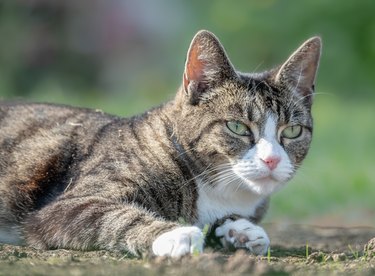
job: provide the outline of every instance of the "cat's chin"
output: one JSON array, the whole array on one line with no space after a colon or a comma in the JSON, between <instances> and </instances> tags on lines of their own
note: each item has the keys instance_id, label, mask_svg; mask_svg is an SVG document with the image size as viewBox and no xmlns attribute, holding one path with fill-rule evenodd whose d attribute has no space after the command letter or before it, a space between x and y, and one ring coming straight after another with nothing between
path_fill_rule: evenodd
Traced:
<instances>
[{"instance_id":1,"label":"cat's chin","mask_svg":"<svg viewBox=\"0 0 375 276\"><path fill-rule=\"evenodd\" d=\"M244 186L252 192L261 195L267 196L277 191L282 187L283 187L286 181L281 181L270 175L268 176L256 179L249 179L242 177L241 177L245 185Z\"/></svg>"}]
</instances>

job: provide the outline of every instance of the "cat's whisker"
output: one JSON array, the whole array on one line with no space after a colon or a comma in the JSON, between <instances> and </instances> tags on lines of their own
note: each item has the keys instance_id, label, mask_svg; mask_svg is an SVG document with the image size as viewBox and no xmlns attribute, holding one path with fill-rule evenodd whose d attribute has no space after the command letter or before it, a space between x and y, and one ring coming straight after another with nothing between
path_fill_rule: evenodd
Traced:
<instances>
[{"instance_id":1,"label":"cat's whisker","mask_svg":"<svg viewBox=\"0 0 375 276\"><path fill-rule=\"evenodd\" d=\"M232 174L229 174L221 177L219 177L217 178L212 180L211 182L212 184L219 183L217 182L223 183L227 181L229 181L233 178L237 178L239 177Z\"/></svg>"},{"instance_id":2,"label":"cat's whisker","mask_svg":"<svg viewBox=\"0 0 375 276\"><path fill-rule=\"evenodd\" d=\"M215 183L225 180L230 174L229 172L227 173L223 173L212 176L207 178L208 181L206 182L211 183L214 185L215 185Z\"/></svg>"},{"instance_id":3,"label":"cat's whisker","mask_svg":"<svg viewBox=\"0 0 375 276\"><path fill-rule=\"evenodd\" d=\"M221 181L219 182L223 185L220 185L220 189L222 190L222 193L231 193L231 191L226 191L234 186L233 182L234 183L239 180L238 176L234 175L230 175L226 181Z\"/></svg>"},{"instance_id":4,"label":"cat's whisker","mask_svg":"<svg viewBox=\"0 0 375 276\"><path fill-rule=\"evenodd\" d=\"M227 179L232 177L235 176L237 177L234 173L231 166L225 170L220 171L217 173L209 177L209 181L212 183L214 183L218 181L222 181L227 180Z\"/></svg>"},{"instance_id":5,"label":"cat's whisker","mask_svg":"<svg viewBox=\"0 0 375 276\"><path fill-rule=\"evenodd\" d=\"M224 172L232 170L233 166L232 164L228 163L224 164L223 165L223 166L218 167L218 172L216 173Z\"/></svg>"},{"instance_id":6,"label":"cat's whisker","mask_svg":"<svg viewBox=\"0 0 375 276\"><path fill-rule=\"evenodd\" d=\"M184 155L185 154L186 154L195 150L199 147L197 146L195 147L193 147L189 149L185 149L182 151L180 151L177 157L178 158Z\"/></svg>"},{"instance_id":7,"label":"cat's whisker","mask_svg":"<svg viewBox=\"0 0 375 276\"><path fill-rule=\"evenodd\" d=\"M235 188L234 193L237 193L240 188L244 183L243 179L239 178L238 177L237 182L238 184L236 190Z\"/></svg>"},{"instance_id":8,"label":"cat's whisker","mask_svg":"<svg viewBox=\"0 0 375 276\"><path fill-rule=\"evenodd\" d=\"M227 163L223 163L225 164L221 164L214 166L216 167L209 168L213 165L212 164L208 165L204 171L199 174L195 176L181 184L181 186L179 189L179 190L190 184L191 182L196 180L200 178L204 178L203 179L209 175L209 174L214 172L217 171L221 172L224 169L229 168L227 169L231 168L231 165Z\"/></svg>"},{"instance_id":9,"label":"cat's whisker","mask_svg":"<svg viewBox=\"0 0 375 276\"><path fill-rule=\"evenodd\" d=\"M255 73L259 68L259 67L263 65L264 63L264 61L262 61L259 63L258 64L253 70Z\"/></svg>"}]
</instances>

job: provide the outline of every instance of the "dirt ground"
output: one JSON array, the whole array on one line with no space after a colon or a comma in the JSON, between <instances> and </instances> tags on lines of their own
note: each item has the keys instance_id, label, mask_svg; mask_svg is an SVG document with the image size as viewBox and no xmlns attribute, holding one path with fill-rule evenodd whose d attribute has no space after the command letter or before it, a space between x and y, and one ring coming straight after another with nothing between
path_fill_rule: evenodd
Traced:
<instances>
[{"instance_id":1,"label":"dirt ground","mask_svg":"<svg viewBox=\"0 0 375 276\"><path fill-rule=\"evenodd\" d=\"M198 256L186 257L179 260L173 260L165 258L141 259L132 259L122 253L102 251L81 252L66 250L59 250L41 251L26 247L22 247L0 244L0 275L140 275L242 275L246 274L259 275L330 275L341 274L362 275L375 275L375 240L370 241L375 235L375 228L366 227L338 228L331 228L295 225L284 226L272 224L267 224L265 228L271 239L271 249L266 257L256 257L242 250L234 252L227 252L220 250L206 249L204 253Z\"/></svg>"}]
</instances>

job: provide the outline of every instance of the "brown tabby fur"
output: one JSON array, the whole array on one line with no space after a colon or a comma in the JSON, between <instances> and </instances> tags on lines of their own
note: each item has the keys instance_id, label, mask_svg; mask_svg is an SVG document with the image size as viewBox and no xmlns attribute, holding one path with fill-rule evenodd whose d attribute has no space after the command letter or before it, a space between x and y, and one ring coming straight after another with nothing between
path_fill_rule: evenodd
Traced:
<instances>
[{"instance_id":1,"label":"brown tabby fur","mask_svg":"<svg viewBox=\"0 0 375 276\"><path fill-rule=\"evenodd\" d=\"M280 124L294 120L303 123L308 133L305 140L283 145L296 168L301 163L308 151L312 129L311 106L313 87L301 85L296 94L291 91L300 85L296 81L297 69L287 63L280 74L280 67L261 74L246 74L235 71L217 39L208 31L201 31L194 39L188 54L188 59L182 85L174 100L141 115L126 119L92 110L58 105L1 102L0 107L0 232L0 241L15 243L24 242L39 249L56 248L125 250L137 255L148 252L153 241L162 233L178 227L181 218L190 225L198 223L196 202L199 193L195 179L199 176L209 180L211 175L204 172L209 168L241 156L255 143L251 138L235 137L226 131L225 122L230 119L244 118L249 121L262 125L266 113L276 113ZM320 40L315 38L291 59L304 59L312 52L319 52ZM256 222L262 218L268 198L264 199L251 219ZM314 56L313 66L317 67L318 57ZM198 56L204 57L204 62L198 62Z\"/></svg>"}]
</instances>

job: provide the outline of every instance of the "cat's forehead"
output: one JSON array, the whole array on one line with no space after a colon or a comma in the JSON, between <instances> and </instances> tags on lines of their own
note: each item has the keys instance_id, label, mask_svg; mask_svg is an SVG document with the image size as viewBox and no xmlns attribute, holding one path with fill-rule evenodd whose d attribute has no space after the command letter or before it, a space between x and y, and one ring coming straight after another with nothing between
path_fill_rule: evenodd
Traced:
<instances>
[{"instance_id":1,"label":"cat's forehead","mask_svg":"<svg viewBox=\"0 0 375 276\"><path fill-rule=\"evenodd\" d=\"M278 88L273 86L264 80L258 80L250 78L246 83L245 81L246 87L243 87L242 91L237 91L240 93L244 93L247 100L244 103L244 108L247 109L248 115L249 120L254 121L259 121L264 119L268 114L273 113L279 116L282 112L281 111L285 105L284 100L285 95Z\"/></svg>"},{"instance_id":2,"label":"cat's forehead","mask_svg":"<svg viewBox=\"0 0 375 276\"><path fill-rule=\"evenodd\" d=\"M290 92L281 89L265 79L259 79L248 77L246 78L242 78L241 82L233 83L226 86L226 92L230 99L229 100L230 103L229 107L231 114L236 114L253 122L260 123L260 124L264 123L268 116L271 114L280 122L299 121L304 120L306 111L304 107L296 102L296 100Z\"/></svg>"}]
</instances>

